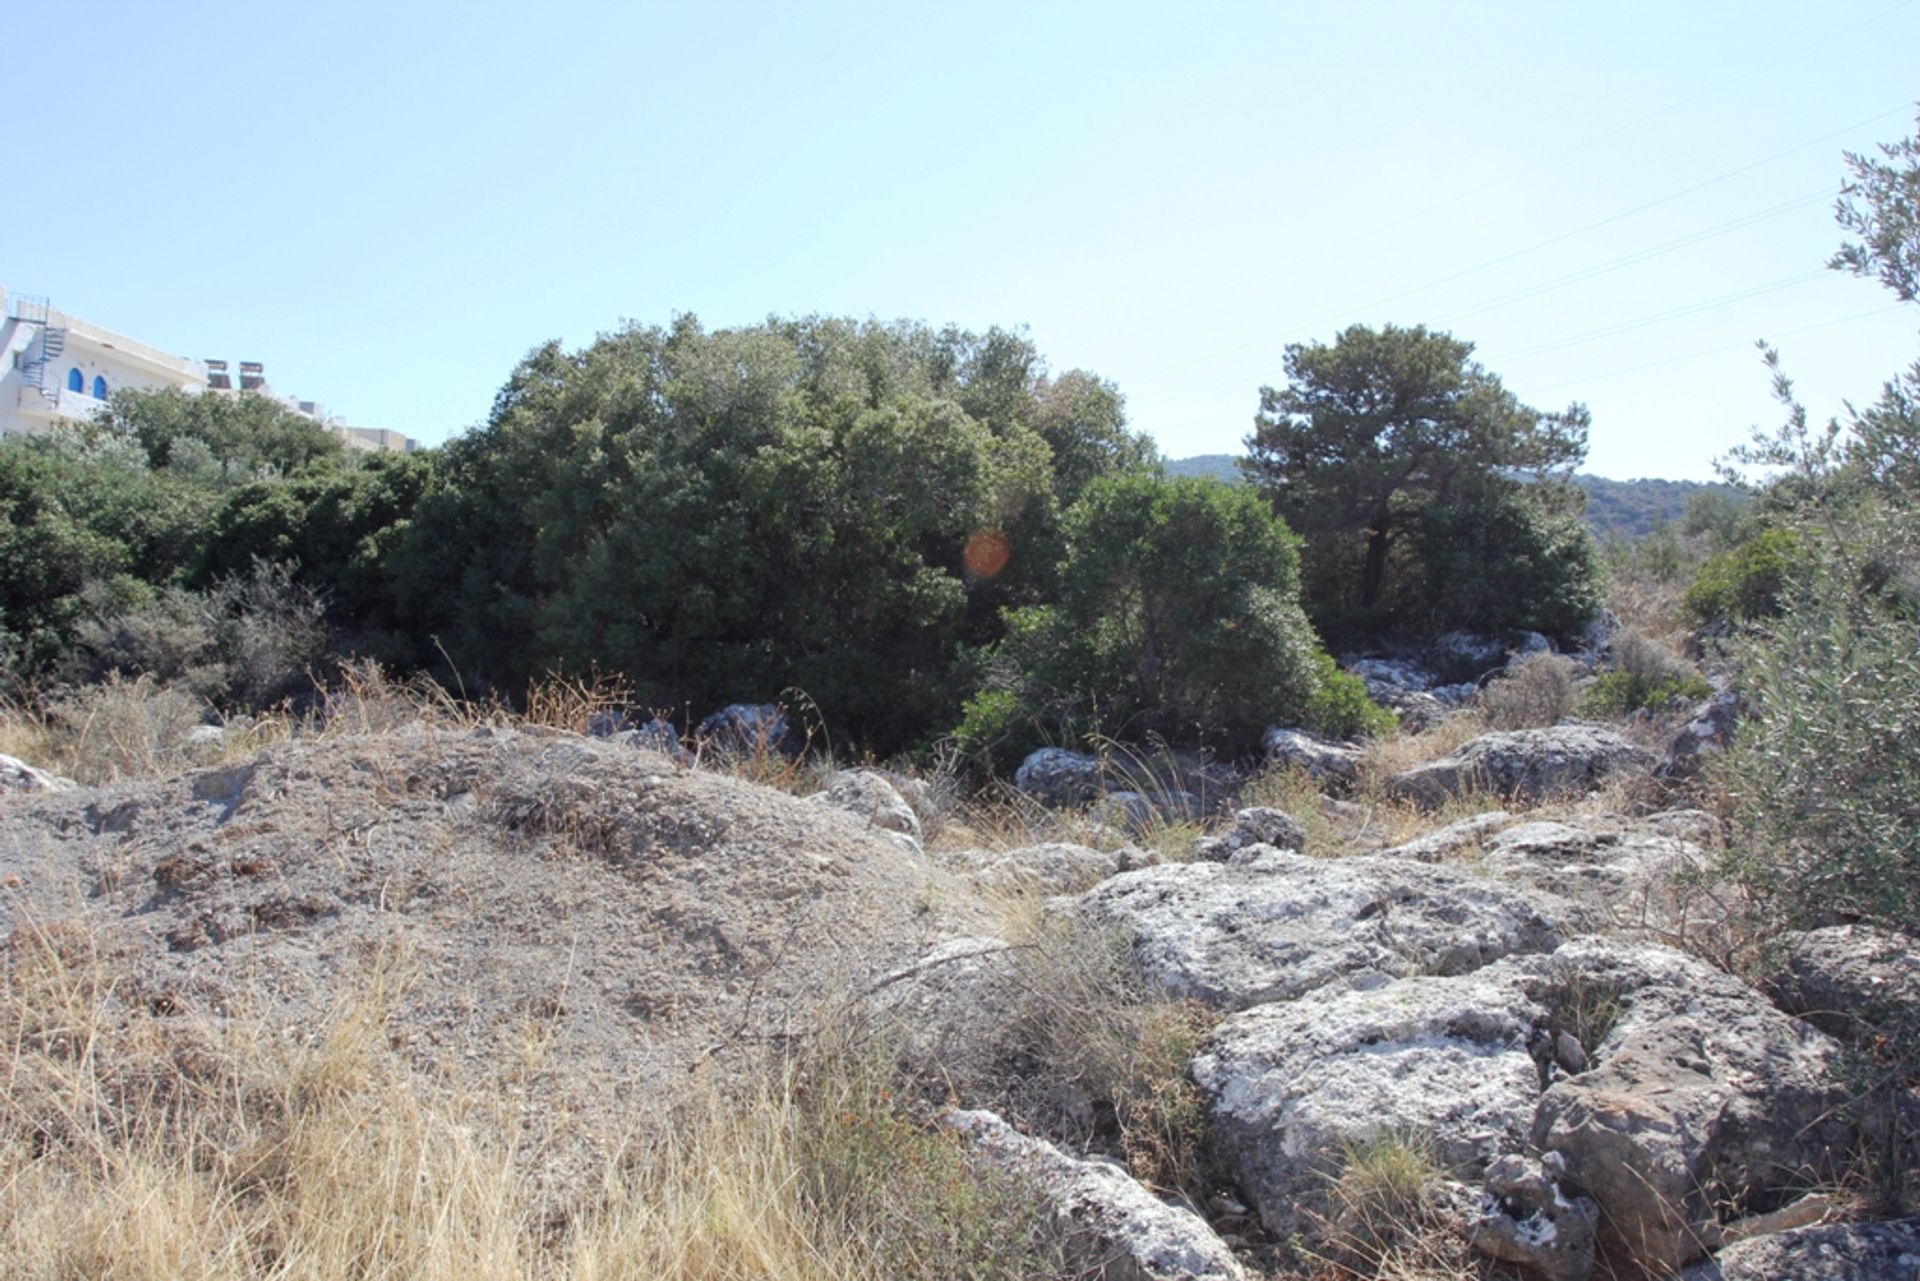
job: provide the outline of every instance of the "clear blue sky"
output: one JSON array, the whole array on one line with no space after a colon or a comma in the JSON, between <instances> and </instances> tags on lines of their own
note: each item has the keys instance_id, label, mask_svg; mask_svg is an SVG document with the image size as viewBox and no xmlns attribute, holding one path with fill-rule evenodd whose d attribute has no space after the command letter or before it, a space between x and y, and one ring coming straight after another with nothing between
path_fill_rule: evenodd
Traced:
<instances>
[{"instance_id":1,"label":"clear blue sky","mask_svg":"<svg viewBox=\"0 0 1920 1281\"><path fill-rule=\"evenodd\" d=\"M1840 237L1830 218L1843 152L1912 133L1920 84L1920 2L1775 3L917 4L93 4L12 5L7 93L14 110L13 193L0 237L0 283L183 355L261 359L278 390L320 400L349 421L439 441L480 421L516 359L549 337L577 346L629 319L657 324L690 310L712 328L804 311L1027 328L1054 369L1087 368L1113 380L1167 455L1237 451L1287 342L1329 338L1346 323L1425 322L1457 333L1529 404L1592 407L1591 471L1705 479L1712 459L1776 416L1753 340L1775 339L1816 415L1867 397L1920 349L1920 318L1871 284L1820 270Z\"/></svg>"}]
</instances>

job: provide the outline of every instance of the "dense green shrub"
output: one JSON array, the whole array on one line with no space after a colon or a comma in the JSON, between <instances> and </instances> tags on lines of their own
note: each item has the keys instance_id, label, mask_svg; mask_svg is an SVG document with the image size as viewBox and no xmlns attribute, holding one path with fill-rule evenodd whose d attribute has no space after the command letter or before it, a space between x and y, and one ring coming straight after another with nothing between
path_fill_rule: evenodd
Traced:
<instances>
[{"instance_id":1,"label":"dense green shrub","mask_svg":"<svg viewBox=\"0 0 1920 1281\"><path fill-rule=\"evenodd\" d=\"M1712 696L1712 686L1699 676L1651 678L1629 671L1611 671L1599 674L1590 682L1579 703L1583 715L1601 717L1624 715L1639 710L1663 710L1677 700L1692 703Z\"/></svg>"},{"instance_id":2,"label":"dense green shrub","mask_svg":"<svg viewBox=\"0 0 1920 1281\"><path fill-rule=\"evenodd\" d=\"M1710 558L1701 568L1685 597L1688 610L1698 622L1746 622L1778 614L1780 594L1794 565L1804 552L1798 536L1789 527L1766 527L1743 542Z\"/></svg>"},{"instance_id":3,"label":"dense green shrub","mask_svg":"<svg viewBox=\"0 0 1920 1281\"><path fill-rule=\"evenodd\" d=\"M1010 614L1007 635L992 657L988 684L970 700L959 733L964 746L993 749L1002 762L1036 741L1069 741L1097 734L1130 742L1155 737L1178 746L1207 746L1232 754L1251 751L1266 727L1285 722L1346 734L1381 724L1357 681L1333 670L1298 605L1298 542L1255 493L1212 481L1137 474L1094 482L1065 517L1060 601Z\"/></svg>"},{"instance_id":4,"label":"dense green shrub","mask_svg":"<svg viewBox=\"0 0 1920 1281\"><path fill-rule=\"evenodd\" d=\"M422 500L391 562L412 635L440 637L467 687L517 692L547 670L624 672L644 705L679 710L807 693L838 737L884 753L912 746L954 723L969 685L966 655L1000 638L1003 609L1039 606L1057 589L1061 509L1094 477L1150 460L1150 445L1126 429L1114 389L1085 373L1052 377L1021 336L809 318L710 333L685 316L668 329L633 326L572 354L551 343L528 356L501 391L487 425L449 447L443 483Z\"/></svg>"},{"instance_id":5,"label":"dense green shrub","mask_svg":"<svg viewBox=\"0 0 1920 1281\"><path fill-rule=\"evenodd\" d=\"M1735 647L1744 692L1753 708L1727 761L1726 781L1736 801L1741 838L1731 854L1731 868L1756 895L1767 917L1783 923L1815 924L1858 919L1908 930L1920 925L1920 676L1920 613L1916 613L1915 581L1864 590L1856 574L1860 556L1870 550L1913 567L1920 564L1911 508L1883 508L1850 525L1853 547L1826 549L1781 591L1778 614L1757 624Z\"/></svg>"},{"instance_id":6,"label":"dense green shrub","mask_svg":"<svg viewBox=\"0 0 1920 1281\"><path fill-rule=\"evenodd\" d=\"M1435 631L1462 628L1493 634L1534 631L1562 640L1573 639L1598 611L1602 597L1595 545L1577 513L1577 496L1553 486L1525 487L1494 486L1421 511L1412 547L1420 572L1406 585L1398 615Z\"/></svg>"}]
</instances>

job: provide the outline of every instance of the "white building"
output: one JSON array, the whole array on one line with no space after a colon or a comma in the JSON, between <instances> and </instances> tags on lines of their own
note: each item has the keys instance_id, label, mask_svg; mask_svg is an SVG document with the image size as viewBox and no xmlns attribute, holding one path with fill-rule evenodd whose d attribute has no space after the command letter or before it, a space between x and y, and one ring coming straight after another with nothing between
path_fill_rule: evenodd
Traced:
<instances>
[{"instance_id":1,"label":"white building","mask_svg":"<svg viewBox=\"0 0 1920 1281\"><path fill-rule=\"evenodd\" d=\"M366 451L413 452L418 443L392 430L351 427L330 419L315 402L281 396L267 385L261 364L242 360L236 388L224 360L195 360L166 353L58 310L45 299L0 291L0 433L0 437L39 432L58 421L86 421L102 410L113 391L126 387L144 390L172 388L187 392L232 395L247 391L267 396L339 435L349 448Z\"/></svg>"},{"instance_id":2,"label":"white building","mask_svg":"<svg viewBox=\"0 0 1920 1281\"><path fill-rule=\"evenodd\" d=\"M0 324L0 436L40 432L56 421L83 421L100 412L112 391L121 388L156 389L170 387L195 393L208 387L206 364L164 352L57 310L46 299L7 295L0 286L0 301L6 304Z\"/></svg>"}]
</instances>

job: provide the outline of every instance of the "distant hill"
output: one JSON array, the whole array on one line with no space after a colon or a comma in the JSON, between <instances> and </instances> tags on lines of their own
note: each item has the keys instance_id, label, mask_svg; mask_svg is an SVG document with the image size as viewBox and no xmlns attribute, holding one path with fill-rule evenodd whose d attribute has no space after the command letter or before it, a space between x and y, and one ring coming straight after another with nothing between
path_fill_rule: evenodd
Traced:
<instances>
[{"instance_id":1,"label":"distant hill","mask_svg":"<svg viewBox=\"0 0 1920 1281\"><path fill-rule=\"evenodd\" d=\"M1710 490L1732 495L1737 492L1720 484L1646 478L1623 481L1581 473L1572 480L1587 493L1586 521L1597 537L1637 538L1652 532L1662 522L1677 524L1683 520L1690 497L1699 491ZM1241 481L1236 455L1211 454L1166 461L1167 475L1212 477L1232 484Z\"/></svg>"},{"instance_id":2,"label":"distant hill","mask_svg":"<svg viewBox=\"0 0 1920 1281\"><path fill-rule=\"evenodd\" d=\"M1237 466L1237 456L1225 454L1208 454L1165 462L1166 475L1176 477L1212 477L1230 483L1237 483L1242 479Z\"/></svg>"}]
</instances>

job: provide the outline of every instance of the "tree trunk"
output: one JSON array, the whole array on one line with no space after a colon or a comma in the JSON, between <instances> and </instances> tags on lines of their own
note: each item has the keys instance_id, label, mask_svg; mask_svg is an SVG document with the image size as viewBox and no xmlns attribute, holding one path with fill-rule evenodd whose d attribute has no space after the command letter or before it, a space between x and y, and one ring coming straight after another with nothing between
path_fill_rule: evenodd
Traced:
<instances>
[{"instance_id":1,"label":"tree trunk","mask_svg":"<svg viewBox=\"0 0 1920 1281\"><path fill-rule=\"evenodd\" d=\"M1383 584L1390 544L1387 523L1383 521L1368 530L1368 541L1363 576L1361 605L1362 609L1372 609L1377 603Z\"/></svg>"}]
</instances>

